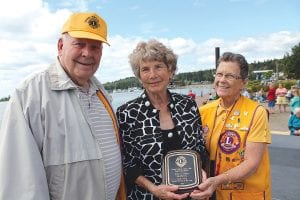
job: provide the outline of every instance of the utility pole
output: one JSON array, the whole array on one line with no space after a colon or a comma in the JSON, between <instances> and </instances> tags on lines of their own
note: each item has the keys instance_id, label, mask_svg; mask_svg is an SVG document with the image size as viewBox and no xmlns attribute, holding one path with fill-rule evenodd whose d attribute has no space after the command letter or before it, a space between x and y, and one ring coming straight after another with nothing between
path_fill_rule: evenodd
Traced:
<instances>
[{"instance_id":1,"label":"utility pole","mask_svg":"<svg viewBox=\"0 0 300 200\"><path fill-rule=\"evenodd\" d=\"M215 66L217 70L218 65L218 61L220 56L220 48L219 47L215 47ZM218 98L217 92L216 94L216 98Z\"/></svg>"},{"instance_id":2,"label":"utility pole","mask_svg":"<svg viewBox=\"0 0 300 200\"><path fill-rule=\"evenodd\" d=\"M276 80L280 79L279 78L278 66L278 62L276 60L275 64L276 68Z\"/></svg>"},{"instance_id":3,"label":"utility pole","mask_svg":"<svg viewBox=\"0 0 300 200\"><path fill-rule=\"evenodd\" d=\"M216 70L218 65L218 60L220 56L220 48L219 47L215 47L215 64Z\"/></svg>"}]
</instances>

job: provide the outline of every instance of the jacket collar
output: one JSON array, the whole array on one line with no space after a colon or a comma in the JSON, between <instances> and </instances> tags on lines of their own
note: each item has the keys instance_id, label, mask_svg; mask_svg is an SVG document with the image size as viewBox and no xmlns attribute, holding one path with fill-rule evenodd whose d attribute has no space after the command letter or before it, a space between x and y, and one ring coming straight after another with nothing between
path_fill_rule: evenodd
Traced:
<instances>
[{"instance_id":1,"label":"jacket collar","mask_svg":"<svg viewBox=\"0 0 300 200\"><path fill-rule=\"evenodd\" d=\"M63 68L58 58L57 58L55 62L56 63L51 64L47 71L49 75L50 86L51 90L63 90L76 89L78 86L72 81ZM102 90L104 89L100 82L97 80L95 76L94 75L91 79L92 84L94 84L95 85L97 89L101 89Z\"/></svg>"},{"instance_id":2,"label":"jacket collar","mask_svg":"<svg viewBox=\"0 0 300 200\"><path fill-rule=\"evenodd\" d=\"M144 90L142 94L140 96L142 100L142 104L143 104L147 107L149 107L156 110L152 104L149 98L146 90ZM167 91L169 98L170 101L168 105L167 106L172 109L173 109L175 104L176 104L176 101L174 95L175 97L175 93L171 93L167 88Z\"/></svg>"}]
</instances>

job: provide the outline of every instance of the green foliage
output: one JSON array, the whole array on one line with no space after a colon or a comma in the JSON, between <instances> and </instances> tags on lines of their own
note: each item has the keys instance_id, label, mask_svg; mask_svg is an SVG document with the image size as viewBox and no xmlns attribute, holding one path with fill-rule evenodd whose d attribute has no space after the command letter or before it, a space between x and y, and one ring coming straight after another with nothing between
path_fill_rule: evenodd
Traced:
<instances>
[{"instance_id":1,"label":"green foliage","mask_svg":"<svg viewBox=\"0 0 300 200\"><path fill-rule=\"evenodd\" d=\"M294 84L293 81L291 83L284 81L286 78L293 79L300 79L300 43L292 48L292 55L287 54L281 59L268 60L260 62L256 62L249 64L249 80L255 80L255 76L251 71L260 70L273 70L273 72L282 72L286 75L283 77L278 77L284 84L285 88L290 88L290 86ZM215 69L192 72L180 73L174 77L174 84L177 86L182 86L189 85L195 83L200 83L204 81L213 82L214 78L213 76ZM142 87L138 80L134 77L128 77L130 78L121 79L117 81L111 82L104 84L105 88L110 91L117 89L127 89L133 87ZM266 92L268 88L266 85L261 85L260 80L255 82L250 81L247 86L247 89L252 92L257 92L262 86ZM272 72L268 72L264 75L267 80L274 74Z\"/></svg>"},{"instance_id":2,"label":"green foliage","mask_svg":"<svg viewBox=\"0 0 300 200\"><path fill-rule=\"evenodd\" d=\"M9 95L8 97L4 97L0 99L0 102L5 101L9 101L10 97Z\"/></svg>"},{"instance_id":3,"label":"green foliage","mask_svg":"<svg viewBox=\"0 0 300 200\"><path fill-rule=\"evenodd\" d=\"M262 87L265 92L269 91L268 90L268 86L267 84L263 84L258 80L252 80L254 81L249 81L246 87L249 92L251 93L258 92ZM292 88L290 87L296 85L297 80L281 80L276 82L275 83L275 87L277 88L279 83L281 83L283 86L284 87L289 90L290 89Z\"/></svg>"},{"instance_id":4,"label":"green foliage","mask_svg":"<svg viewBox=\"0 0 300 200\"><path fill-rule=\"evenodd\" d=\"M213 75L215 70L209 69L211 70L206 70L194 72L181 73L177 75L175 75L175 80L181 82L183 82L182 81L186 83L186 85L190 84L195 82L210 81L210 82L214 80L214 79Z\"/></svg>"},{"instance_id":5,"label":"green foliage","mask_svg":"<svg viewBox=\"0 0 300 200\"><path fill-rule=\"evenodd\" d=\"M205 81L207 81L212 82L214 79L213 75L215 70L205 70L203 71L193 72L181 73L177 75L175 75L173 82L176 86L184 86L189 85L195 83L199 83ZM134 87L138 87L140 88L142 87L140 83L137 78L133 77L128 77L130 78L121 79L116 81L105 83L104 86L108 91L112 91L116 89L121 89L121 90L130 88Z\"/></svg>"},{"instance_id":6,"label":"green foliage","mask_svg":"<svg viewBox=\"0 0 300 200\"><path fill-rule=\"evenodd\" d=\"M300 77L300 43L292 48L292 53L290 56L289 54L285 55L281 62L282 65L286 66L287 69L286 72L288 78L294 78L299 79Z\"/></svg>"},{"instance_id":7,"label":"green foliage","mask_svg":"<svg viewBox=\"0 0 300 200\"><path fill-rule=\"evenodd\" d=\"M275 85L277 88L278 86L278 84L281 83L283 87L284 87L289 90L289 88L290 90L292 86L296 85L297 80L284 80L282 81L278 81Z\"/></svg>"},{"instance_id":8,"label":"green foliage","mask_svg":"<svg viewBox=\"0 0 300 200\"><path fill-rule=\"evenodd\" d=\"M266 75L264 75L266 79L270 79L272 77L273 73L274 72L270 71L266 73L264 74Z\"/></svg>"},{"instance_id":9,"label":"green foliage","mask_svg":"<svg viewBox=\"0 0 300 200\"><path fill-rule=\"evenodd\" d=\"M109 82L105 84L104 85L105 89L109 91L112 91L116 89L121 89L121 90L130 88L135 87L141 88L141 85L139 81L134 77L129 77L127 78L121 79L117 81Z\"/></svg>"},{"instance_id":10,"label":"green foliage","mask_svg":"<svg viewBox=\"0 0 300 200\"><path fill-rule=\"evenodd\" d=\"M260 81L258 80L252 80L254 81L249 81L247 85L246 86L246 87L249 92L250 93L251 93L259 91L262 86Z\"/></svg>"}]
</instances>

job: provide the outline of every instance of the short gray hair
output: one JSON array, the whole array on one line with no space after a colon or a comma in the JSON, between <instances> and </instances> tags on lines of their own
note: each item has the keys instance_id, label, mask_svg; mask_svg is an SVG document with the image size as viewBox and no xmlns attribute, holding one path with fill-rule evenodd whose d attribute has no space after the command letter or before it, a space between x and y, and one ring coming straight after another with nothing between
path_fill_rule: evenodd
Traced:
<instances>
[{"instance_id":1,"label":"short gray hair","mask_svg":"<svg viewBox=\"0 0 300 200\"><path fill-rule=\"evenodd\" d=\"M225 52L225 54L224 52L220 58L219 57L218 64L220 64L220 62L234 62L238 64L240 68L240 75L242 79L247 79L248 77L248 73L249 69L248 64L244 56L243 55L230 52Z\"/></svg>"},{"instance_id":2,"label":"short gray hair","mask_svg":"<svg viewBox=\"0 0 300 200\"><path fill-rule=\"evenodd\" d=\"M140 65L142 61L159 61L165 63L170 70L175 73L177 69L177 56L171 49L167 47L162 43L154 39L153 39L146 42L143 41L138 43L136 47L133 51L129 56L129 62L131 66L132 70L134 74L137 78L140 78Z\"/></svg>"}]
</instances>

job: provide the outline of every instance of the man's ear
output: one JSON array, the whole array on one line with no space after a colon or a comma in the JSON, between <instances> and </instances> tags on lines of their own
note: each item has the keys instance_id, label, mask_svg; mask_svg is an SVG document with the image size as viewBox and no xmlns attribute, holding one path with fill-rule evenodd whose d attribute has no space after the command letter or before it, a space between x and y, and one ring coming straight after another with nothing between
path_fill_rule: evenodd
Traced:
<instances>
[{"instance_id":1,"label":"man's ear","mask_svg":"<svg viewBox=\"0 0 300 200\"><path fill-rule=\"evenodd\" d=\"M59 56L60 55L62 50L63 44L63 39L61 38L60 37L57 43L57 48Z\"/></svg>"}]
</instances>

